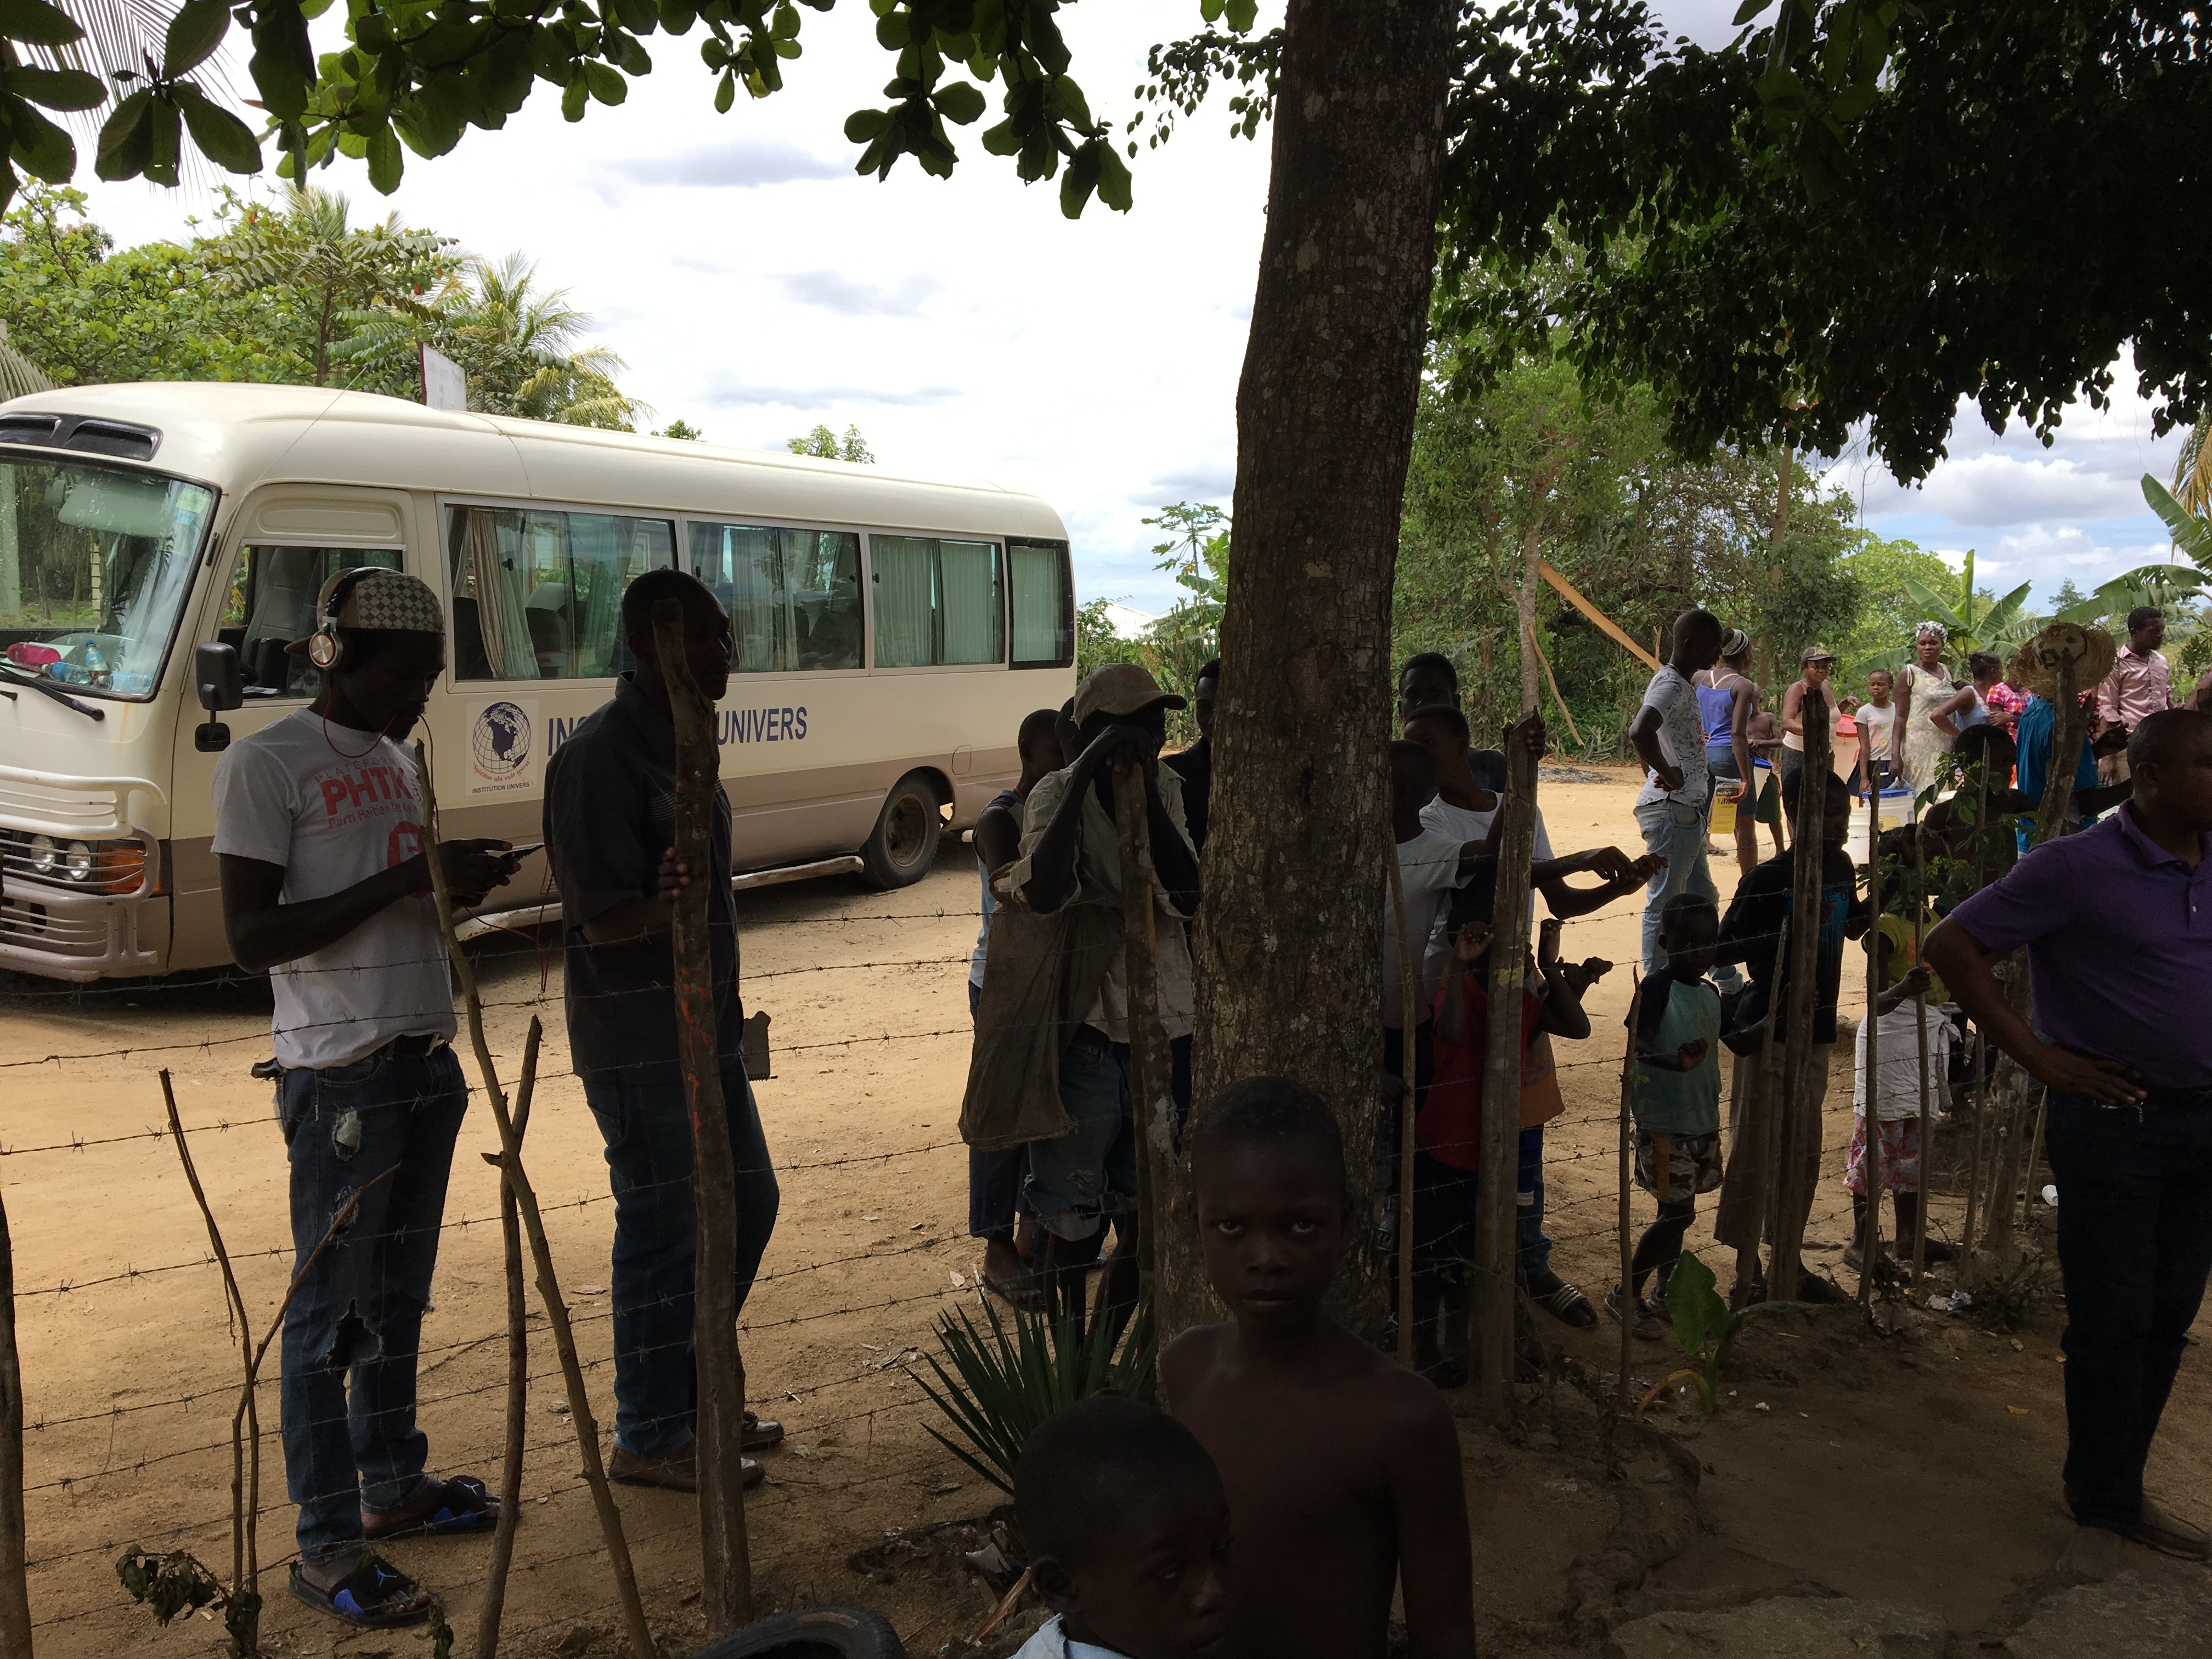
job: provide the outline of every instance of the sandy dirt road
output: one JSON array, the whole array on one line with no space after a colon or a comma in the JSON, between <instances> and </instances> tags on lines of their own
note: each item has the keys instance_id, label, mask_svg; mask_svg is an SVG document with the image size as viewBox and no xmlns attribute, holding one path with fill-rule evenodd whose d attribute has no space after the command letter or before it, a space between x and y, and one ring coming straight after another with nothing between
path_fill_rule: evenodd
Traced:
<instances>
[{"instance_id":1,"label":"sandy dirt road","mask_svg":"<svg viewBox=\"0 0 2212 1659\"><path fill-rule=\"evenodd\" d=\"M118 1590L111 1562L131 1541L228 1564L228 1429L238 1374L219 1281L162 1121L157 1068L170 1068L195 1153L257 1319L269 1318L289 1273L283 1146L251 1063L266 1054L267 996L257 985L115 984L79 993L18 979L0 990L0 1176L14 1232L27 1396L32 1597L41 1655L215 1652L221 1627L198 1620L160 1632ZM882 1605L916 1652L929 1651L978 1620L985 1595L951 1571L870 1581L846 1564L889 1532L983 1515L1000 1498L925 1433L935 1415L899 1364L945 1311L977 1306L957 1116L969 1049L964 959L975 937L973 863L954 848L922 884L890 896L828 882L745 896L740 911L748 1005L772 1013L775 1076L757 1091L783 1189L781 1218L742 1336L755 1405L791 1430L749 1509L761 1608L833 1596ZM2055 1502L2063 1427L2054 1296L2024 1331L2003 1337L1923 1312L1898 1337L1863 1338L1851 1316L1747 1338L1728 1410L1711 1424L1670 1413L1706 1468L1698 1537L1656 1579L1679 1587L1816 1579L1848 1592L1920 1599L1972 1629L2051 1561L2068 1534ZM511 1078L532 1014L547 1019L544 1070L527 1150L603 1425L613 1412L605 1296L611 1212L598 1133L567 1064L558 958L509 940L480 952L493 1043ZM494 1477L502 1431L504 1296L489 1118L479 1103L462 1132L422 1362L421 1418L437 1469ZM611 1653L619 1625L543 1320L533 1320L530 1488L508 1605L509 1652ZM1632 901L1568 927L1568 951L1620 963L1590 1000L1595 1036L1559 1052L1568 1112L1550 1137L1548 1185L1558 1267L1598 1297L1614 1276L1615 1144L1621 1043L1639 907ZM1485 1626L1522 1641L1565 1607L1568 1565L1615 1524L1616 1493L1504 1452L1469 1420L1469 1480ZM273 1374L263 1390L265 1645L275 1653L423 1653L410 1633L349 1633L283 1595L293 1513L284 1504ZM619 1497L656 1626L679 1644L697 1636L696 1520L689 1498L623 1489ZM2154 1461L2154 1482L2187 1508L2212 1486L2211 1376L2191 1356ZM1596 783L1546 783L1541 799L1555 846L1637 845L1626 775ZM466 1650L489 1545L465 1540L396 1545L393 1558L445 1596ZM1824 1182L1809 1260L1836 1270L1849 1211L1838 1172ZM1580 1336L1538 1315L1540 1333L1591 1369L1613 1369L1616 1328ZM1832 1078L1826 1138L1838 1173L1850 1107L1848 1072ZM1655 1381L1671 1369L1659 1347L1638 1344L1635 1371Z\"/></svg>"}]
</instances>

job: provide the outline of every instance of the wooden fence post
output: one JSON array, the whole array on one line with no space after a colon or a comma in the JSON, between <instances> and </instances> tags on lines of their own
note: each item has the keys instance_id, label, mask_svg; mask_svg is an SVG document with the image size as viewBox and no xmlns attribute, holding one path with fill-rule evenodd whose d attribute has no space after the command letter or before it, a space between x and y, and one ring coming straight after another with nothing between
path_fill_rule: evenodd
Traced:
<instances>
[{"instance_id":1,"label":"wooden fence post","mask_svg":"<svg viewBox=\"0 0 2212 1659\"><path fill-rule=\"evenodd\" d=\"M1522 1000L1528 963L1537 759L1529 742L1542 732L1539 717L1528 714L1507 732L1508 787L1501 804L1489 964L1471 1322L1480 1401L1495 1421L1506 1418L1513 1369L1517 1242L1518 1103L1522 1060Z\"/></svg>"},{"instance_id":2,"label":"wooden fence post","mask_svg":"<svg viewBox=\"0 0 2212 1659\"><path fill-rule=\"evenodd\" d=\"M1630 1401L1633 1333L1638 1316L1638 1298L1634 1286L1632 1198L1633 1174L1633 1084L1636 1074L1638 1026L1643 991L1639 963L1632 985L1620 1095L1618 1231L1620 1273L1619 1300L1620 1346L1619 1400L1625 1411ZM1656 1194L1660 1203L1666 1203L1666 1158L1662 1152Z\"/></svg>"},{"instance_id":3,"label":"wooden fence post","mask_svg":"<svg viewBox=\"0 0 2212 1659\"><path fill-rule=\"evenodd\" d=\"M26 1575L27 1544L23 1502L23 1401L20 1363L15 1337L12 1247L3 1200L0 1200L0 1652L11 1659L30 1659L33 1650Z\"/></svg>"},{"instance_id":4,"label":"wooden fence post","mask_svg":"<svg viewBox=\"0 0 2212 1659\"><path fill-rule=\"evenodd\" d=\"M502 1177L500 1209L507 1305L507 1385L500 1508L488 1571L486 1593L480 1607L475 1659L494 1659L498 1648L506 1589L522 1495L529 1376L526 1293L520 1221L515 1193ZM542 1034L540 1023L533 1018L527 1036L514 1110L514 1134L519 1147L526 1133L532 1108ZM484 1160L497 1169L501 1160L487 1152Z\"/></svg>"},{"instance_id":5,"label":"wooden fence post","mask_svg":"<svg viewBox=\"0 0 2212 1659\"><path fill-rule=\"evenodd\" d=\"M694 1341L697 1402L695 1432L703 1577L702 1603L710 1638L751 1621L751 1588L741 1472L744 1376L737 1331L735 1173L722 1081L714 992L708 902L715 811L720 786L713 707L692 677L685 652L683 603L672 598L656 603L652 619L657 656L669 694L675 742L674 831L677 860L690 872L690 883L675 906L672 918L678 1055L689 1103L694 1147L692 1187L696 1218Z\"/></svg>"},{"instance_id":6,"label":"wooden fence post","mask_svg":"<svg viewBox=\"0 0 2212 1659\"><path fill-rule=\"evenodd\" d=\"M483 1006L471 963L455 933L451 897L438 846L436 801L427 746L418 739L415 750L424 846L440 925L453 972L461 989L471 1042L501 1140L502 1176L514 1194L562 1373L586 1480L592 1498L634 1656L657 1652L643 1609L621 1519L606 1479L595 1418L586 1389L568 1316L537 1200L521 1159L520 1139L483 1033Z\"/></svg>"},{"instance_id":7,"label":"wooden fence post","mask_svg":"<svg viewBox=\"0 0 2212 1659\"><path fill-rule=\"evenodd\" d=\"M1874 919L1874 948L1869 953L1868 1004L1864 1018L1863 1112L1859 1120L1864 1146L1862 1182L1865 1190L1864 1216L1859 1243L1862 1254L1859 1300L1870 1311L1877 1279L1881 1237L1880 1218L1881 1160L1878 1042L1880 999L1884 988L1881 918L1881 875L1879 854L1879 793L1877 790L1869 823L1869 905Z\"/></svg>"},{"instance_id":8,"label":"wooden fence post","mask_svg":"<svg viewBox=\"0 0 2212 1659\"><path fill-rule=\"evenodd\" d=\"M1141 1305L1152 1305L1165 1207L1175 1192L1171 1094L1167 1085L1170 1067L1158 1020L1154 950L1156 921L1146 788L1142 768L1124 760L1115 765L1113 784L1118 848L1133 1125L1137 1144L1139 1296Z\"/></svg>"},{"instance_id":9,"label":"wooden fence post","mask_svg":"<svg viewBox=\"0 0 2212 1659\"><path fill-rule=\"evenodd\" d=\"M1915 998L1918 1069L1920 1170L1915 1207L1916 1220L1911 1247L1911 1284L1917 1290L1925 1275L1929 1200L1930 1194L1934 1134L1927 999L1924 992ZM1919 968L1923 961L1923 923L1928 907L1924 852L1917 832L1914 833L1914 878L1913 965Z\"/></svg>"},{"instance_id":10,"label":"wooden fence post","mask_svg":"<svg viewBox=\"0 0 2212 1659\"><path fill-rule=\"evenodd\" d=\"M1774 1241L1769 1271L1769 1297L1794 1301L1798 1295L1805 1219L1810 1200L1805 1164L1818 1156L1825 1076L1816 1080L1812 1075L1817 973L1822 921L1826 800L1830 774L1830 740L1826 697L1819 688L1808 686L1800 708L1805 740L1799 810L1795 825L1792 915L1787 980L1789 1024L1785 1040L1784 1079L1776 1134L1777 1164L1770 1205Z\"/></svg>"}]
</instances>

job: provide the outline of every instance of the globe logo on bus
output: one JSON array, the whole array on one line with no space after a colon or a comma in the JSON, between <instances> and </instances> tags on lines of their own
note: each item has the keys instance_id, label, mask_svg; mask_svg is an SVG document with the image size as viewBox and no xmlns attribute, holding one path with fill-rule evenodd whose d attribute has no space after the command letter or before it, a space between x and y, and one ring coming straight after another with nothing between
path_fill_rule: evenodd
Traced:
<instances>
[{"instance_id":1,"label":"globe logo on bus","mask_svg":"<svg viewBox=\"0 0 2212 1659\"><path fill-rule=\"evenodd\" d=\"M530 757L532 733L530 718L523 709L513 702L503 702L489 704L479 714L471 735L471 757L480 775L497 781L513 777L525 767Z\"/></svg>"}]
</instances>

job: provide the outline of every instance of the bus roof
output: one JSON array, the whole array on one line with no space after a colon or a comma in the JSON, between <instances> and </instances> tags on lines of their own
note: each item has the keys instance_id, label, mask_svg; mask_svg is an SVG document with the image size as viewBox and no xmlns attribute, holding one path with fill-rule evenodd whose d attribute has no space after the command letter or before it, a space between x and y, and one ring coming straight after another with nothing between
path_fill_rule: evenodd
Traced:
<instances>
[{"instance_id":1,"label":"bus roof","mask_svg":"<svg viewBox=\"0 0 2212 1659\"><path fill-rule=\"evenodd\" d=\"M431 490L478 496L711 514L740 512L781 520L1066 539L1059 514L1042 499L983 481L922 478L838 461L510 417L433 409L404 399L337 388L228 382L143 382L53 388L0 404L0 443L38 442L7 428L9 416L38 414L88 416L152 428L160 434L151 467L217 485L232 499L260 483L310 483Z\"/></svg>"}]
</instances>

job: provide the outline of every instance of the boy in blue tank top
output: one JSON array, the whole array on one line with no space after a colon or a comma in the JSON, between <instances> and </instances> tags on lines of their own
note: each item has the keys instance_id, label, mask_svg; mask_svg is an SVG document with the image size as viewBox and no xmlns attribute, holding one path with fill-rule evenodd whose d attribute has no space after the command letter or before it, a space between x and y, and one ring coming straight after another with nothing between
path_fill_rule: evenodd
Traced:
<instances>
[{"instance_id":1,"label":"boy in blue tank top","mask_svg":"<svg viewBox=\"0 0 2212 1659\"><path fill-rule=\"evenodd\" d=\"M1659 1199L1657 1218L1643 1236L1632 1259L1632 1286L1615 1285L1606 1299L1609 1311L1632 1323L1635 1335L1655 1340L1662 1334L1666 1282L1696 1212L1696 1195L1718 1188L1724 1171L1719 1131L1721 1002L1717 990L1706 978L1717 952L1719 920L1716 905L1704 895L1685 892L1668 899L1662 912L1658 942L1666 957L1665 966L1644 977L1636 1009L1636 1069L1631 1085L1637 1184ZM1656 1271L1659 1283L1651 1300L1643 1297L1644 1285Z\"/></svg>"}]
</instances>

